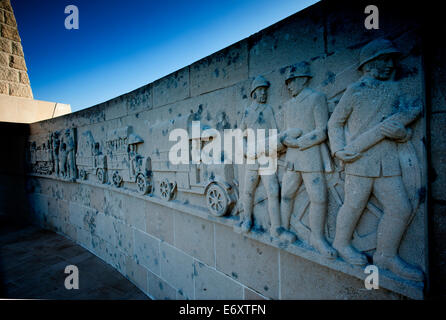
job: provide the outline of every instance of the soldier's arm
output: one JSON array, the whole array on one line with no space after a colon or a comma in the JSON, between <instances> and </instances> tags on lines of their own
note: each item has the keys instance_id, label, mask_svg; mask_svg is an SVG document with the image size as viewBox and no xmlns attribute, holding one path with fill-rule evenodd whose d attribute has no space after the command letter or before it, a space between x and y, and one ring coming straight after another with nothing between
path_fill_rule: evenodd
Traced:
<instances>
[{"instance_id":1,"label":"soldier's arm","mask_svg":"<svg viewBox=\"0 0 446 320\"><path fill-rule=\"evenodd\" d=\"M328 108L325 95L319 94L314 98L313 107L313 113L315 125L315 129L312 131L304 135L298 139L298 144L301 150L304 150L313 146L321 143L327 139L327 133L326 131L328 119Z\"/></svg>"},{"instance_id":2,"label":"soldier's arm","mask_svg":"<svg viewBox=\"0 0 446 320\"><path fill-rule=\"evenodd\" d=\"M348 88L335 108L329 120L327 125L328 137L329 138L332 155L341 150L345 147L346 143L345 141L344 126L348 119L353 109L353 100L351 97L351 93Z\"/></svg>"}]
</instances>

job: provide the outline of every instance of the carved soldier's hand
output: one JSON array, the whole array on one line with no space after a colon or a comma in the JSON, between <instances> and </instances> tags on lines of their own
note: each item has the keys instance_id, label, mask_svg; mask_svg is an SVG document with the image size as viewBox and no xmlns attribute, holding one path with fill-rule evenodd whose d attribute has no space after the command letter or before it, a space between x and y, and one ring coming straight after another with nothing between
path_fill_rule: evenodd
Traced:
<instances>
[{"instance_id":1,"label":"carved soldier's hand","mask_svg":"<svg viewBox=\"0 0 446 320\"><path fill-rule=\"evenodd\" d=\"M335 152L334 156L339 159L346 163L353 162L358 159L361 155L361 153L351 152L343 150L342 150Z\"/></svg>"},{"instance_id":2,"label":"carved soldier's hand","mask_svg":"<svg viewBox=\"0 0 446 320\"><path fill-rule=\"evenodd\" d=\"M407 135L407 131L404 126L404 125L397 121L387 121L383 122L380 128L382 134L390 139L399 140L403 139Z\"/></svg>"},{"instance_id":3,"label":"carved soldier's hand","mask_svg":"<svg viewBox=\"0 0 446 320\"><path fill-rule=\"evenodd\" d=\"M302 135L303 131L301 129L295 128L290 128L285 131L281 137L281 142L286 146L292 148L299 148L298 143L298 138Z\"/></svg>"}]
</instances>

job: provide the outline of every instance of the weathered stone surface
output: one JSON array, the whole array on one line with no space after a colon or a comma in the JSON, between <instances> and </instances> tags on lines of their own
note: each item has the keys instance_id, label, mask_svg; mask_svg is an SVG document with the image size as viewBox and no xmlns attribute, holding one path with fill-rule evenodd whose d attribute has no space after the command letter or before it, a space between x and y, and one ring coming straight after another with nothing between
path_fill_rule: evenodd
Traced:
<instances>
[{"instance_id":1,"label":"weathered stone surface","mask_svg":"<svg viewBox=\"0 0 446 320\"><path fill-rule=\"evenodd\" d=\"M7 25L3 24L0 27L0 35L5 38L16 41L21 41L19 34L17 29Z\"/></svg>"},{"instance_id":2,"label":"weathered stone surface","mask_svg":"<svg viewBox=\"0 0 446 320\"><path fill-rule=\"evenodd\" d=\"M148 233L156 237L173 245L174 243L174 213L166 208L155 204L151 204L147 206L147 210L145 213L145 222L141 220L139 226L145 226Z\"/></svg>"},{"instance_id":3,"label":"weathered stone surface","mask_svg":"<svg viewBox=\"0 0 446 320\"><path fill-rule=\"evenodd\" d=\"M25 85L10 83L9 86L9 93L12 97L13 96L28 98L32 98L32 93L30 87Z\"/></svg>"},{"instance_id":4,"label":"weathered stone surface","mask_svg":"<svg viewBox=\"0 0 446 320\"><path fill-rule=\"evenodd\" d=\"M175 300L176 298L176 290L166 282L154 274L152 272L148 271L148 291L151 296L155 299L160 300Z\"/></svg>"},{"instance_id":5,"label":"weathered stone surface","mask_svg":"<svg viewBox=\"0 0 446 320\"><path fill-rule=\"evenodd\" d=\"M192 257L164 242L161 242L160 247L161 271L161 277L174 287L177 291L177 300L179 295L187 299L194 299L194 269L193 267L194 263ZM176 267L181 265L181 268Z\"/></svg>"},{"instance_id":6,"label":"weathered stone surface","mask_svg":"<svg viewBox=\"0 0 446 320\"><path fill-rule=\"evenodd\" d=\"M127 257L126 262L126 268L125 266L126 273L129 279L139 287L143 292L147 292L148 284L147 286L148 273L149 271L145 268L134 261L131 257Z\"/></svg>"},{"instance_id":7,"label":"weathered stone surface","mask_svg":"<svg viewBox=\"0 0 446 320\"><path fill-rule=\"evenodd\" d=\"M117 239L117 247L121 250L127 255L131 257L133 256L134 252L134 234L133 229L129 226L119 221L114 221L114 224L115 232Z\"/></svg>"},{"instance_id":8,"label":"weathered stone surface","mask_svg":"<svg viewBox=\"0 0 446 320\"><path fill-rule=\"evenodd\" d=\"M362 300L389 299L401 299L401 296L390 292L382 288L375 290L366 290L363 282L340 273L318 265L296 256L284 252L280 252L280 268L281 290L280 297L285 300L294 299L358 299Z\"/></svg>"},{"instance_id":9,"label":"weathered stone surface","mask_svg":"<svg viewBox=\"0 0 446 320\"><path fill-rule=\"evenodd\" d=\"M180 214L175 214L175 246L185 252L210 266L215 266L214 229L214 225L208 221L188 215Z\"/></svg>"},{"instance_id":10,"label":"weathered stone surface","mask_svg":"<svg viewBox=\"0 0 446 320\"><path fill-rule=\"evenodd\" d=\"M233 300L241 300L243 297L243 287L238 283L224 274L200 262L195 261L194 266L195 290L195 299L202 300L212 299Z\"/></svg>"},{"instance_id":11,"label":"weathered stone surface","mask_svg":"<svg viewBox=\"0 0 446 320\"><path fill-rule=\"evenodd\" d=\"M0 9L3 9L7 11L11 12L13 11L10 3L10 0L0 0Z\"/></svg>"},{"instance_id":12,"label":"weathered stone surface","mask_svg":"<svg viewBox=\"0 0 446 320\"><path fill-rule=\"evenodd\" d=\"M301 14L293 19L288 20L270 27L252 36L249 40L249 77L254 77L258 75L264 75L272 71L299 61L314 58L324 54L324 29L322 23L323 17L321 11L315 11L310 15Z\"/></svg>"},{"instance_id":13,"label":"weathered stone surface","mask_svg":"<svg viewBox=\"0 0 446 320\"><path fill-rule=\"evenodd\" d=\"M148 268L149 270L158 275L160 274L160 241L157 239L141 231L134 229L134 257L137 262L138 263Z\"/></svg>"},{"instance_id":14,"label":"weathered stone surface","mask_svg":"<svg viewBox=\"0 0 446 320\"><path fill-rule=\"evenodd\" d=\"M248 46L246 41L242 41L213 55L205 58L195 63L190 66L191 95L194 96L232 85L248 77Z\"/></svg>"},{"instance_id":15,"label":"weathered stone surface","mask_svg":"<svg viewBox=\"0 0 446 320\"><path fill-rule=\"evenodd\" d=\"M266 300L266 298L254 291L248 288L244 288L244 299L247 300Z\"/></svg>"},{"instance_id":16,"label":"weathered stone surface","mask_svg":"<svg viewBox=\"0 0 446 320\"><path fill-rule=\"evenodd\" d=\"M155 108L184 99L190 96L189 67L186 67L169 75L164 77L159 80L154 82L153 87L153 103Z\"/></svg>"},{"instance_id":17,"label":"weathered stone surface","mask_svg":"<svg viewBox=\"0 0 446 320\"><path fill-rule=\"evenodd\" d=\"M12 50L11 45L11 41L7 39L0 38L0 50L6 53L11 53Z\"/></svg>"},{"instance_id":18,"label":"weathered stone surface","mask_svg":"<svg viewBox=\"0 0 446 320\"><path fill-rule=\"evenodd\" d=\"M280 297L278 292L279 282L278 249L271 247L237 234L231 229L224 226L216 225L216 232L215 236L216 246L216 269L243 283L268 297L276 299Z\"/></svg>"}]
</instances>

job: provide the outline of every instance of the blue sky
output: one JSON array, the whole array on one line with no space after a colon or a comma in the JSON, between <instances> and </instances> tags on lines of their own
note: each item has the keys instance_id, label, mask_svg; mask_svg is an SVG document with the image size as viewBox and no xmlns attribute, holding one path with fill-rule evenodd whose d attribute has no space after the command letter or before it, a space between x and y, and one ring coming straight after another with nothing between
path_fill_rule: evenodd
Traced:
<instances>
[{"instance_id":1,"label":"blue sky","mask_svg":"<svg viewBox=\"0 0 446 320\"><path fill-rule=\"evenodd\" d=\"M18 24L32 88L35 99L59 102L71 104L73 111L89 107L130 91L162 77L240 40L316 2L312 0L158 0L11 0ZM79 30L67 30L64 26L66 15L63 11L67 5L76 5L79 10Z\"/></svg>"}]
</instances>

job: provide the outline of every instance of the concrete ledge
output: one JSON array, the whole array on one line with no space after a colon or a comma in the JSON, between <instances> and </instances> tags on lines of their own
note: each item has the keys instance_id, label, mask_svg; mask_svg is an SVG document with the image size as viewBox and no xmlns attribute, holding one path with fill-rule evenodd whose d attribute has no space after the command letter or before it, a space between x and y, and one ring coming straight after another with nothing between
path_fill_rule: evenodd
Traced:
<instances>
[{"instance_id":1,"label":"concrete ledge","mask_svg":"<svg viewBox=\"0 0 446 320\"><path fill-rule=\"evenodd\" d=\"M0 121L6 122L25 123L32 123L49 119L65 115L71 113L71 106L67 104L29 99L29 98L14 97L0 94Z\"/></svg>"}]
</instances>

